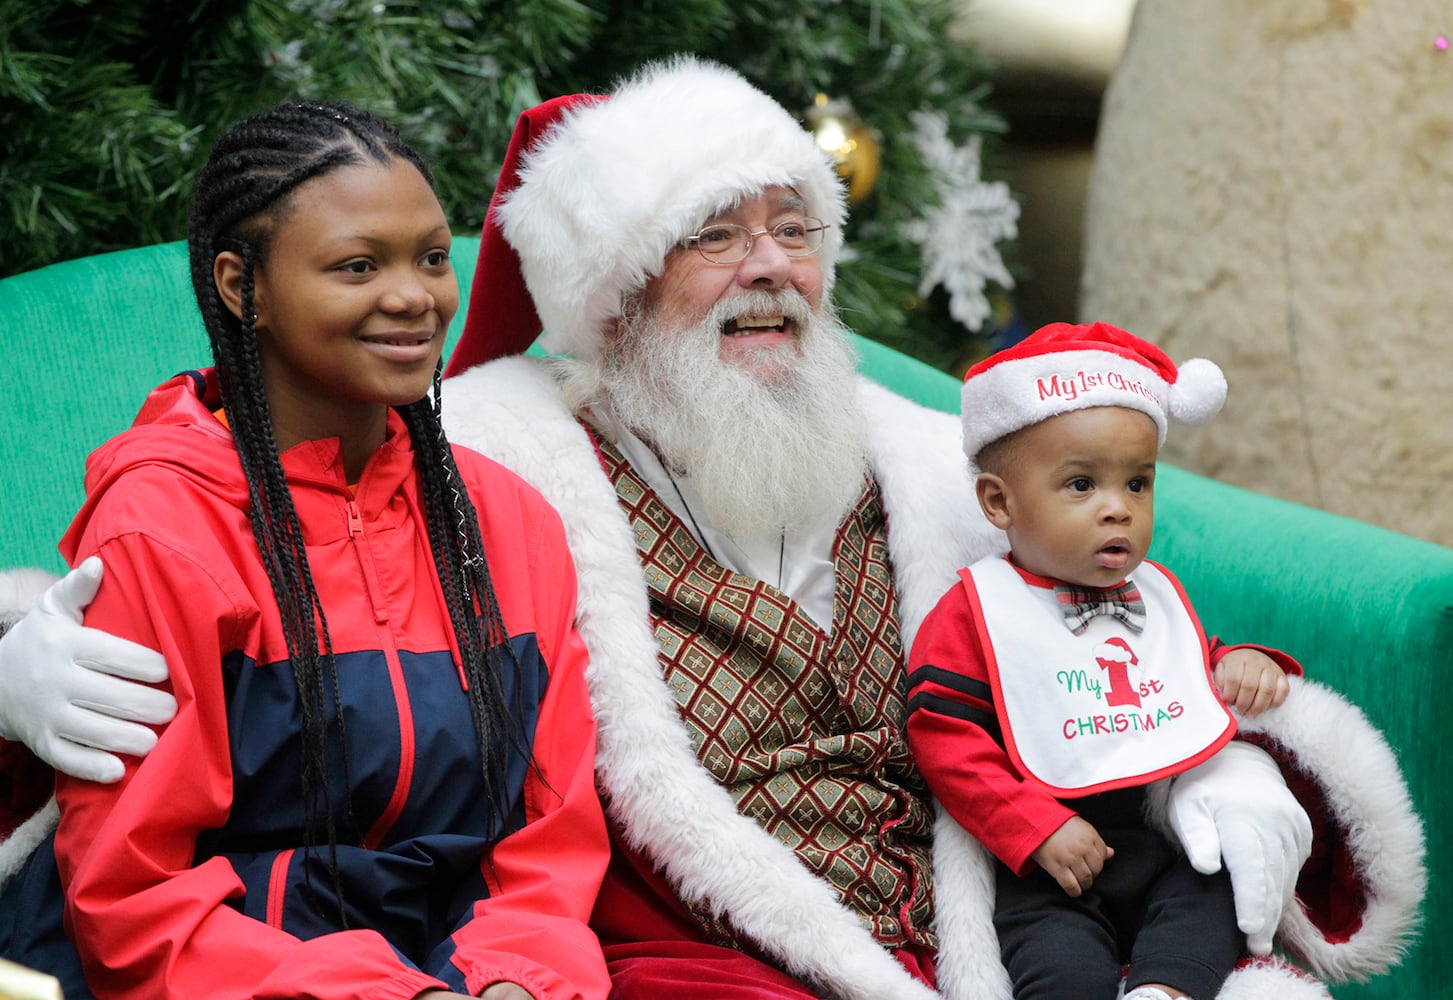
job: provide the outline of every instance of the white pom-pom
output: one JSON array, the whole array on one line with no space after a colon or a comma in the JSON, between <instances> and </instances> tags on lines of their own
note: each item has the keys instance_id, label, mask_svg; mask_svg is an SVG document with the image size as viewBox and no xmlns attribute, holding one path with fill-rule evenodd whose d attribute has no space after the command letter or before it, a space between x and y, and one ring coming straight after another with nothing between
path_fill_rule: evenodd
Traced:
<instances>
[{"instance_id":1,"label":"white pom-pom","mask_svg":"<svg viewBox=\"0 0 1453 1000\"><path fill-rule=\"evenodd\" d=\"M1221 369L1214 363L1205 359L1192 359L1179 366L1177 379L1169 389L1168 414L1171 419L1179 423L1196 426L1209 422L1221 409L1227 393L1227 384Z\"/></svg>"}]
</instances>

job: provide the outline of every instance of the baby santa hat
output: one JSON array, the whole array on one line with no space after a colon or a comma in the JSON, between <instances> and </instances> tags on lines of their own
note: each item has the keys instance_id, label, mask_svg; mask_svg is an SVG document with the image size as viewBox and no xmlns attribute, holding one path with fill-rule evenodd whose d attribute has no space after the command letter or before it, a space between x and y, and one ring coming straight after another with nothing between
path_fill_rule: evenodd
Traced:
<instances>
[{"instance_id":1,"label":"baby santa hat","mask_svg":"<svg viewBox=\"0 0 1453 1000\"><path fill-rule=\"evenodd\" d=\"M1043 327L1018 343L969 368L961 390L963 446L972 474L979 474L977 457L984 447L1015 431L1063 413L1092 407L1117 406L1144 412L1155 422L1160 445L1165 442L1168 420L1190 425L1204 424L1217 414L1225 400L1227 385L1220 367L1205 359L1191 359L1178 368L1159 347L1109 324L1099 323L1080 325L1057 323Z\"/></svg>"},{"instance_id":2,"label":"baby santa hat","mask_svg":"<svg viewBox=\"0 0 1453 1000\"><path fill-rule=\"evenodd\" d=\"M600 351L606 326L621 314L623 298L660 273L668 252L719 212L774 185L792 188L805 200L805 213L829 225L819 251L825 296L830 296L845 217L844 190L828 154L780 104L726 67L687 55L645 66L608 96L578 94L553 100L522 113L513 134L485 222L463 333L445 371L449 376L486 361L525 350L543 329L542 346L552 352L588 357Z\"/></svg>"}]
</instances>

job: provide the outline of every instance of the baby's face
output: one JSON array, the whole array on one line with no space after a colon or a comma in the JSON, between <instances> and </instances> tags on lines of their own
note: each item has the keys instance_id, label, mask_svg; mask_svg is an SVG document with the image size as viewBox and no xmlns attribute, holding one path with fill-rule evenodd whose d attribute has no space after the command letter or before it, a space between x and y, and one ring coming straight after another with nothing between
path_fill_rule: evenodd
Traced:
<instances>
[{"instance_id":1,"label":"baby's face","mask_svg":"<svg viewBox=\"0 0 1453 1000\"><path fill-rule=\"evenodd\" d=\"M1119 583L1144 560L1153 535L1153 490L1159 437L1154 422L1142 412L1118 407L1096 407L1062 414L1017 432L1013 458L1002 472L1008 535L1016 563L1030 572L1081 586L1106 587Z\"/></svg>"}]
</instances>

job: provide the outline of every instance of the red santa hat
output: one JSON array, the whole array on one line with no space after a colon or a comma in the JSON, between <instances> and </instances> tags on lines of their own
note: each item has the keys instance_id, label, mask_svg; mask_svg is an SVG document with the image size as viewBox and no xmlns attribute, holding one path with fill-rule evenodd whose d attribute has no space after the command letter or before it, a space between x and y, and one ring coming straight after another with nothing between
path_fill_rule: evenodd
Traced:
<instances>
[{"instance_id":1,"label":"red santa hat","mask_svg":"<svg viewBox=\"0 0 1453 1000\"><path fill-rule=\"evenodd\" d=\"M1158 346L1105 323L1079 325L1056 323L1041 328L1019 343L969 368L961 390L963 446L973 472L978 473L977 456L985 446L1011 433L1061 413L1099 406L1119 406L1146 413L1156 424L1159 442L1164 444L1168 420L1196 426L1207 422L1222 408L1227 385L1220 368L1206 359L1192 359L1177 367Z\"/></svg>"},{"instance_id":2,"label":"red santa hat","mask_svg":"<svg viewBox=\"0 0 1453 1000\"><path fill-rule=\"evenodd\" d=\"M620 315L623 298L660 272L668 252L715 214L774 185L793 188L806 204L806 213L829 224L818 256L823 269L824 295L830 294L845 215L844 191L828 154L782 106L729 68L686 56L647 65L608 96L576 95L555 99L520 115L486 219L463 333L449 361L447 375L526 348L543 329L542 345L549 350L587 358L600 350L607 325Z\"/></svg>"}]
</instances>

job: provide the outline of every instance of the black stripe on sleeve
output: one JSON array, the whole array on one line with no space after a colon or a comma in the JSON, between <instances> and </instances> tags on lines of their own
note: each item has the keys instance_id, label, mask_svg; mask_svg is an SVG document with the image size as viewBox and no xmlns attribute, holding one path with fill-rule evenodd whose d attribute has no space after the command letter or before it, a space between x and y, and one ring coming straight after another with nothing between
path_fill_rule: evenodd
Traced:
<instances>
[{"instance_id":1,"label":"black stripe on sleeve","mask_svg":"<svg viewBox=\"0 0 1453 1000\"><path fill-rule=\"evenodd\" d=\"M999 723L993 708L992 689L988 683L931 665L925 665L913 671L909 679L909 688L912 693L907 705L907 713L911 715L920 710L968 722L984 730L996 743L1003 744ZM922 684L932 684L962 696L964 700L917 689Z\"/></svg>"},{"instance_id":2,"label":"black stripe on sleeve","mask_svg":"<svg viewBox=\"0 0 1453 1000\"><path fill-rule=\"evenodd\" d=\"M920 693L912 697L908 704L908 714L922 710L946 717L958 719L971 723L982 729L997 743L1003 743L997 718L993 711L979 708L957 701L930 694Z\"/></svg>"},{"instance_id":3,"label":"black stripe on sleeve","mask_svg":"<svg viewBox=\"0 0 1453 1000\"><path fill-rule=\"evenodd\" d=\"M992 690L987 682L968 677L962 674L929 664L925 664L912 671L908 678L908 689L912 691L921 684L928 682L985 703L992 704Z\"/></svg>"}]
</instances>

